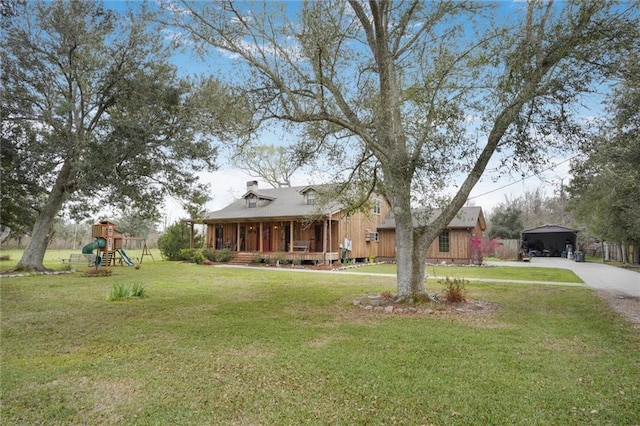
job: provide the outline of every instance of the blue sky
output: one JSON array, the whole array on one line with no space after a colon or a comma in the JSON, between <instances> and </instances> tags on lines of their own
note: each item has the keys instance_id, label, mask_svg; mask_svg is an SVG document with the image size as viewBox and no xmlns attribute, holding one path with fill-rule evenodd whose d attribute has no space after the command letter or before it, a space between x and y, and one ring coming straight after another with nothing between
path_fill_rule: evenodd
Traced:
<instances>
[{"instance_id":1,"label":"blue sky","mask_svg":"<svg viewBox=\"0 0 640 426\"><path fill-rule=\"evenodd\" d=\"M490 171L494 165L489 166L486 173L470 194L470 202L481 207L488 213L495 205L505 201L505 197L512 199L540 188L548 196L552 196L554 191L562 182L566 185L569 180L569 162L565 160L573 154L567 154L551 160L551 164L558 164L537 176L527 175L523 178L520 174L513 176L508 175L498 176ZM201 180L210 184L212 199L205 207L209 210L218 210L246 192L246 182L255 178L240 170L232 167L225 157L220 157L220 171L200 175ZM219 54L209 56L205 63L191 53L175 54L174 61L181 73L187 75L203 73L208 74L232 70L229 57ZM168 200L166 207L166 222L170 223L187 215L176 202ZM278 130L263 133L261 140L266 144L281 144L284 138ZM117 0L105 1L105 6L122 11L129 7L136 7L137 2L128 2ZM523 6L522 2L514 1L500 3L501 13L506 15ZM305 185L310 183L311 176L303 172L298 172L293 177L293 185ZM265 182L260 185L266 187Z\"/></svg>"}]
</instances>

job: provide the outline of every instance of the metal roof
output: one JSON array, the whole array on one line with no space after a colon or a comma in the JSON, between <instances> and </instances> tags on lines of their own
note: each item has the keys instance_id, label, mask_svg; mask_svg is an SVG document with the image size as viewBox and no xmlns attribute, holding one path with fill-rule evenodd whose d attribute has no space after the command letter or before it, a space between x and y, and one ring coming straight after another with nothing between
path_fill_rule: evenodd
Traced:
<instances>
[{"instance_id":1,"label":"metal roof","mask_svg":"<svg viewBox=\"0 0 640 426\"><path fill-rule=\"evenodd\" d=\"M522 231L522 234L528 234L549 233L577 233L578 231L571 228L566 227L559 225L546 225L538 227Z\"/></svg>"}]
</instances>

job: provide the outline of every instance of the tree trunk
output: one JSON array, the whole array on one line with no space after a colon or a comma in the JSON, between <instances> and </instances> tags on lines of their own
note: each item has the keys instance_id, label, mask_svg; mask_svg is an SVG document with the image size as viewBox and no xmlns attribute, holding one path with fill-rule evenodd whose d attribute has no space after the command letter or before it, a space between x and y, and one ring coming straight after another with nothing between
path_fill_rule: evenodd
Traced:
<instances>
[{"instance_id":1,"label":"tree trunk","mask_svg":"<svg viewBox=\"0 0 640 426\"><path fill-rule=\"evenodd\" d=\"M11 228L3 226L0 225L0 244L2 243L10 236L11 232Z\"/></svg>"},{"instance_id":2,"label":"tree trunk","mask_svg":"<svg viewBox=\"0 0 640 426\"><path fill-rule=\"evenodd\" d=\"M411 288L413 297L416 298L424 297L429 298L425 284L427 276L426 269L426 254L430 243L429 236L424 228L414 228L414 233L413 235L414 243L413 243Z\"/></svg>"},{"instance_id":3,"label":"tree trunk","mask_svg":"<svg viewBox=\"0 0 640 426\"><path fill-rule=\"evenodd\" d=\"M55 184L50 193L46 203L37 218L32 231L30 240L23 254L21 259L14 269L17 271L45 271L46 269L43 265L43 261L46 249L53 235L55 217L60 211L68 195L73 189L73 172L71 162L67 160L63 165L59 173Z\"/></svg>"},{"instance_id":4,"label":"tree trunk","mask_svg":"<svg viewBox=\"0 0 640 426\"><path fill-rule=\"evenodd\" d=\"M397 299L401 301L409 301L413 299L413 295L412 288L414 271L413 264L413 254L414 246L412 217L410 210L399 208L394 208L394 213L396 229L396 251L397 273Z\"/></svg>"}]
</instances>

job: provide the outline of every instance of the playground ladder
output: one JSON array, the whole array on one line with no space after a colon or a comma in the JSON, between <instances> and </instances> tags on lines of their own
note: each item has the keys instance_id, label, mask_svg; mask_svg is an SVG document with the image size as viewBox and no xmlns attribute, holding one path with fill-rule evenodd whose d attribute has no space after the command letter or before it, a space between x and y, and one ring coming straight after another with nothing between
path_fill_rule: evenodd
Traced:
<instances>
[{"instance_id":1,"label":"playground ladder","mask_svg":"<svg viewBox=\"0 0 640 426\"><path fill-rule=\"evenodd\" d=\"M114 259L114 252L110 251L112 252L106 251L108 252L104 252L104 256L102 260L102 265L105 266L110 266L111 263Z\"/></svg>"}]
</instances>

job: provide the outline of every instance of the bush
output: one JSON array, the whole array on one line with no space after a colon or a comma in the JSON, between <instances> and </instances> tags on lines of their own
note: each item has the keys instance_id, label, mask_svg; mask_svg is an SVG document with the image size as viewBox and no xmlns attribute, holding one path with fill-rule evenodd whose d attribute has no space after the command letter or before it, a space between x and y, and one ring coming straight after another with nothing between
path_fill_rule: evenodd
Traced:
<instances>
[{"instance_id":1,"label":"bush","mask_svg":"<svg viewBox=\"0 0 640 426\"><path fill-rule=\"evenodd\" d=\"M452 281L448 276L445 281L440 280L439 283L445 287L444 293L446 301L450 303L457 303L466 301L466 290L465 285L467 281L461 278L454 278Z\"/></svg>"},{"instance_id":2,"label":"bush","mask_svg":"<svg viewBox=\"0 0 640 426\"><path fill-rule=\"evenodd\" d=\"M180 250L179 254L175 260L178 260L188 262L194 262L194 258L196 251L196 249L186 248Z\"/></svg>"},{"instance_id":3,"label":"bush","mask_svg":"<svg viewBox=\"0 0 640 426\"><path fill-rule=\"evenodd\" d=\"M186 222L177 222L167 228L165 232L158 240L158 246L163 257L169 260L175 261L186 260L181 257L181 250L188 249L190 242L190 228ZM197 247L202 244L203 237L202 235L196 234L194 238L194 243Z\"/></svg>"},{"instance_id":4,"label":"bush","mask_svg":"<svg viewBox=\"0 0 640 426\"><path fill-rule=\"evenodd\" d=\"M213 262L216 261L216 253L213 249L209 248L204 248L202 251L203 256L209 261Z\"/></svg>"},{"instance_id":5,"label":"bush","mask_svg":"<svg viewBox=\"0 0 640 426\"><path fill-rule=\"evenodd\" d=\"M233 254L231 250L227 248L222 248L224 249L217 250L215 253L215 261L222 262L226 262L224 263L231 261Z\"/></svg>"},{"instance_id":6,"label":"bush","mask_svg":"<svg viewBox=\"0 0 640 426\"><path fill-rule=\"evenodd\" d=\"M205 258L205 257L202 252L202 250L195 250L193 254L193 262L195 262L197 264L201 264L204 262Z\"/></svg>"}]
</instances>

